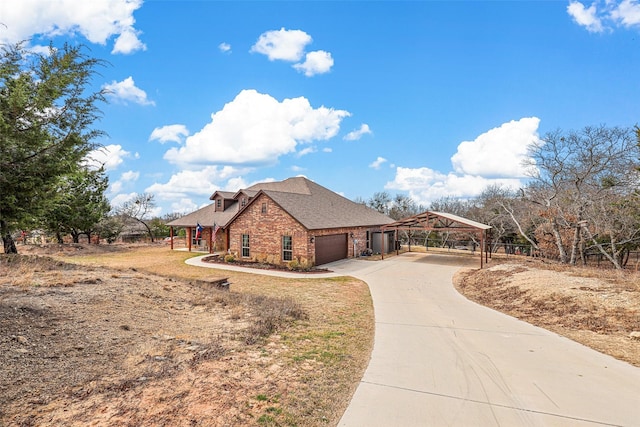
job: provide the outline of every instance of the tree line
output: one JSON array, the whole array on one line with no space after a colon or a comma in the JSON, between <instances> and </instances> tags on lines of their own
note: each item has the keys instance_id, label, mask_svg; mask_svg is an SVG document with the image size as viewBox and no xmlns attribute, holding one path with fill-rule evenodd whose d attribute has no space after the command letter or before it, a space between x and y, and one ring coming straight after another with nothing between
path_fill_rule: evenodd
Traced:
<instances>
[{"instance_id":1,"label":"tree line","mask_svg":"<svg viewBox=\"0 0 640 427\"><path fill-rule=\"evenodd\" d=\"M111 207L105 195L108 179L103 168L92 167L87 160L88 153L100 148L96 140L105 134L94 126L101 116L99 105L106 101L104 90L92 92L89 88L103 62L87 55L82 46L50 47L47 54L32 53L17 44L1 46L0 55L0 233L6 253L17 253L14 236L21 230L41 229L54 235L59 242L67 235L76 243L81 235L94 236L112 241L125 229L139 226L152 240L167 233L166 222L180 215L171 214L161 218L153 216L155 203L153 194L141 194L118 207ZM579 130L551 132L529 147L529 160L525 166L529 178L522 188L515 190L498 186L487 187L478 197L469 199L443 198L430 203L428 210L448 212L492 226L492 241L497 242L526 243L538 254L569 264L584 263L589 254L598 253L618 269L624 266L631 251L637 249L640 242L640 198L639 191L640 128L623 128L600 125ZM392 195L384 191L375 193L369 200L356 200L398 220L427 210L406 195Z\"/></svg>"},{"instance_id":2,"label":"tree line","mask_svg":"<svg viewBox=\"0 0 640 427\"><path fill-rule=\"evenodd\" d=\"M70 236L75 243L84 234L90 241L93 235L112 241L124 229L132 224L141 224L153 242L154 236L165 232L164 219L150 217L154 204L153 195L143 194L113 209L105 195L108 179L103 168L94 168L87 159L88 153L100 148L96 140L105 134L94 126L101 116L99 105L106 101L104 90L91 92L89 88L103 62L87 55L83 46L64 45L61 49L50 46L46 54L30 52L20 44L2 45L0 53L0 231L5 253L17 253L14 236L19 236L20 230L40 230L52 233L61 243L64 236Z\"/></svg>"},{"instance_id":3,"label":"tree line","mask_svg":"<svg viewBox=\"0 0 640 427\"><path fill-rule=\"evenodd\" d=\"M600 126L565 132L558 130L549 133L529 147L529 159L524 165L529 179L523 187L516 190L496 185L489 186L477 197L468 199L442 198L431 203L427 210L451 213L492 226L492 241L513 244L526 244L537 254L571 265L586 264L588 255L596 254L609 262L618 270L627 263L630 252L638 249L640 242L640 195L639 191L640 127L625 128ZM397 195L393 198L386 192L377 192L368 201L358 200L396 220L419 213L424 210L407 196Z\"/></svg>"}]
</instances>

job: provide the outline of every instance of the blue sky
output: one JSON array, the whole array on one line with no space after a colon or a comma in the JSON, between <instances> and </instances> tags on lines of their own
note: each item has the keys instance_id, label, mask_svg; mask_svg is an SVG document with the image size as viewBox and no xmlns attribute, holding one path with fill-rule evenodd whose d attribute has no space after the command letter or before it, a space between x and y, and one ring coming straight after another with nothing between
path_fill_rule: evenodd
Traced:
<instances>
[{"instance_id":1,"label":"blue sky","mask_svg":"<svg viewBox=\"0 0 640 427\"><path fill-rule=\"evenodd\" d=\"M103 119L95 125L109 134L99 142L105 147L91 157L106 167L110 178L109 198L115 206L142 192L154 193L158 213L189 212L208 203L208 197L216 190L234 191L257 182L302 175L349 198L368 198L378 191L407 194L423 205L443 196L472 198L489 184L498 183L516 188L527 178L520 162L527 156L527 146L554 129L577 130L586 126L635 126L640 120L640 6L638 0L584 2L572 1L277 1L77 0L25 0L0 4L0 43L29 39L34 51L51 42L87 45L90 55L109 61L94 81L94 90L109 89L109 103L102 106Z\"/></svg>"}]
</instances>

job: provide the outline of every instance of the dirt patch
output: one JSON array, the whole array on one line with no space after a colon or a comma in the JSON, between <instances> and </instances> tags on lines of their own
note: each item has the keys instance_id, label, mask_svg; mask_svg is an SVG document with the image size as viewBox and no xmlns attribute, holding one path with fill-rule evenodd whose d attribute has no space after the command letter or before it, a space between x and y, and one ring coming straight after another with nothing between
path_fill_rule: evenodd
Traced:
<instances>
[{"instance_id":1,"label":"dirt patch","mask_svg":"<svg viewBox=\"0 0 640 427\"><path fill-rule=\"evenodd\" d=\"M162 246L108 247L54 245L42 249L24 248L21 253L43 253L55 256L0 256L0 425L34 426L83 425L129 426L148 425L172 426L283 425L313 426L336 425L366 366L372 342L372 312L367 287L361 282L345 278L309 282L307 290L298 282L231 273L232 291L222 291L206 284L212 279L210 270L185 266L183 262L188 255L172 252Z\"/></svg>"},{"instance_id":2,"label":"dirt patch","mask_svg":"<svg viewBox=\"0 0 640 427\"><path fill-rule=\"evenodd\" d=\"M550 330L602 352L635 365L640 366L640 317L640 275L636 272L605 271L589 268L569 267L551 263L532 260L501 262L494 259L488 268L481 270L465 270L458 273L454 279L457 289L469 299L533 324Z\"/></svg>"}]
</instances>

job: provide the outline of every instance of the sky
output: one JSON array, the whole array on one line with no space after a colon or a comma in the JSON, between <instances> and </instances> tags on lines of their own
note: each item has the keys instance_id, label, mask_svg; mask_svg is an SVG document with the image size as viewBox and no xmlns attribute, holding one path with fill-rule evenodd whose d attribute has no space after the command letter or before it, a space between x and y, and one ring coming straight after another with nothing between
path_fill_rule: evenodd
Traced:
<instances>
[{"instance_id":1,"label":"sky","mask_svg":"<svg viewBox=\"0 0 640 427\"><path fill-rule=\"evenodd\" d=\"M110 184L107 194L114 208L141 193L154 194L157 215L190 212L207 204L215 190L235 191L259 182L303 176L350 199L368 199L379 191L408 195L424 206L442 197L471 198L493 183L519 189L528 179L523 166L528 146L554 130L570 131L598 125L632 127L640 123L640 1L364 1L14 0L0 0L0 43L25 42L35 52L44 52L44 46L85 45L87 54L105 61L89 89L107 91L108 103L101 104L102 118L93 126L107 133L97 141L103 147L90 155L93 164L105 166Z\"/></svg>"}]
</instances>

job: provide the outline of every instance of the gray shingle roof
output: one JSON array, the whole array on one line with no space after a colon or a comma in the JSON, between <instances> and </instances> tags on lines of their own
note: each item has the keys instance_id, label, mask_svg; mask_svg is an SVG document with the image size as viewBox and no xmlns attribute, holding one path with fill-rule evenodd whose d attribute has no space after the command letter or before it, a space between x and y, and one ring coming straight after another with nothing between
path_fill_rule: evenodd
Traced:
<instances>
[{"instance_id":1,"label":"gray shingle roof","mask_svg":"<svg viewBox=\"0 0 640 427\"><path fill-rule=\"evenodd\" d=\"M367 226L377 226L392 223L392 219L362 204L356 203L304 177L295 177L279 182L275 182L255 185L252 189L259 186L261 191L273 200L306 228L310 230L328 228Z\"/></svg>"},{"instance_id":2,"label":"gray shingle roof","mask_svg":"<svg viewBox=\"0 0 640 427\"><path fill-rule=\"evenodd\" d=\"M209 205L168 223L167 225L172 226L185 227L194 226L198 223L204 227L209 227L216 224L224 228L228 225L229 220L238 212L238 204L236 201L224 211L215 212L215 202Z\"/></svg>"},{"instance_id":3,"label":"gray shingle roof","mask_svg":"<svg viewBox=\"0 0 640 427\"><path fill-rule=\"evenodd\" d=\"M378 226L393 223L392 219L362 204L356 203L304 177L293 177L282 181L259 183L235 193L223 192L213 193L225 196L230 194L237 195L241 193L255 196L261 193L265 194L309 230L332 228L367 226ZM215 212L214 203L167 224L171 226L193 226L199 223L203 226L211 226L215 223L222 227L226 227L238 213L238 205L237 201L223 212Z\"/></svg>"}]
</instances>

